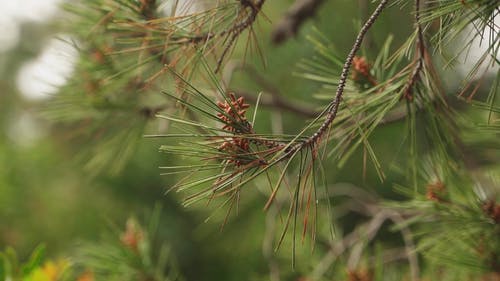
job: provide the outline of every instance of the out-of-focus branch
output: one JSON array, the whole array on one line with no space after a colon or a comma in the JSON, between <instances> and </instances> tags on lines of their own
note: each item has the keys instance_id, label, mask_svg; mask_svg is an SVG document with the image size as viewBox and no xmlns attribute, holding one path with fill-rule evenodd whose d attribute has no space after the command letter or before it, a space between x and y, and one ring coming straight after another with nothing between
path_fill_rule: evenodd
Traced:
<instances>
[{"instance_id":1,"label":"out-of-focus branch","mask_svg":"<svg viewBox=\"0 0 500 281\"><path fill-rule=\"evenodd\" d=\"M343 239L337 242L332 244L330 250L323 258L318 264L314 270L311 276L313 280L317 280L321 278L331 266L336 259L349 248L353 247L357 243L362 240L365 239L371 240L376 234L384 222L387 218L386 213L382 212L375 215L371 220L366 223L359 226Z\"/></svg>"},{"instance_id":2,"label":"out-of-focus branch","mask_svg":"<svg viewBox=\"0 0 500 281\"><path fill-rule=\"evenodd\" d=\"M312 109L287 100L281 93L277 87L276 87L269 81L261 75L251 66L237 61L229 61L223 71L223 80L226 85L229 85L232 77L235 71L239 70L246 71L254 81L264 89L265 96L261 97L260 101L260 105L267 107L275 108L288 111L300 115L311 118L315 117L320 113ZM239 96L243 96L248 101L253 102L257 102L257 96L243 90L235 89L229 89Z\"/></svg>"},{"instance_id":3,"label":"out-of-focus branch","mask_svg":"<svg viewBox=\"0 0 500 281\"><path fill-rule=\"evenodd\" d=\"M405 250L408 260L410 268L411 278L412 281L420 280L420 269L417 255L415 250L416 246L413 240L413 235L410 229L406 226L404 226L404 218L399 213L395 211L391 211L389 214L389 218L397 225L401 225L401 229L400 232L403 238L405 245Z\"/></svg>"},{"instance_id":4,"label":"out-of-focus branch","mask_svg":"<svg viewBox=\"0 0 500 281\"><path fill-rule=\"evenodd\" d=\"M281 21L277 24L272 33L272 39L273 43L278 44L282 43L291 37L295 36L300 26L308 19L314 16L317 10L324 0L296 0L296 2L289 8L284 17Z\"/></svg>"},{"instance_id":5,"label":"out-of-focus branch","mask_svg":"<svg viewBox=\"0 0 500 281\"><path fill-rule=\"evenodd\" d=\"M311 118L317 116L318 112L304 107L286 100L280 95L275 93L268 93L273 97L265 96L261 97L259 102L259 106L263 106L278 109L285 110L295 114L300 115ZM240 90L233 90L229 90L233 92L238 96L242 96L248 101L254 103L257 101L257 97L254 95L244 91Z\"/></svg>"},{"instance_id":6,"label":"out-of-focus branch","mask_svg":"<svg viewBox=\"0 0 500 281\"><path fill-rule=\"evenodd\" d=\"M420 272L417 255L415 251L416 248L411 231L403 222L405 221L404 215L392 209L386 208L381 205L377 196L355 186L343 184L337 184L328 188L328 193L333 196L347 196L351 198L348 202L346 207L355 212L371 217L369 221L361 225L347 235L342 239L331 244L329 252L324 256L315 269L312 276L314 281L319 279L327 270L337 258L349 249L352 249L348 261L348 267L353 270L359 262L366 242L371 240L375 237L382 225L387 220L392 220L396 225L400 225L400 232L403 238L405 244L404 251L404 255L400 254L400 258L404 256L408 260L411 272L411 280L419 280L420 276Z\"/></svg>"},{"instance_id":7,"label":"out-of-focus branch","mask_svg":"<svg viewBox=\"0 0 500 281\"><path fill-rule=\"evenodd\" d=\"M154 107L150 107L146 106L138 109L138 113L142 116L148 119L153 119L158 113L167 109L171 107L172 106L166 105L161 105Z\"/></svg>"}]
</instances>

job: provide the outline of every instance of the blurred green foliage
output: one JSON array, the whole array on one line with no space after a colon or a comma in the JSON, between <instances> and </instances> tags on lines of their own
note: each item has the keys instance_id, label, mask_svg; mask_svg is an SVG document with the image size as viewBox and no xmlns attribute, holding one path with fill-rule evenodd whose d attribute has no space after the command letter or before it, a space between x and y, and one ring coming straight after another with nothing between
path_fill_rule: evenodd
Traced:
<instances>
[{"instance_id":1,"label":"blurred green foliage","mask_svg":"<svg viewBox=\"0 0 500 281\"><path fill-rule=\"evenodd\" d=\"M28 280L32 281L61 280L45 276L54 271L61 272L73 265L71 258L79 255L78 249L87 249L88 259L75 267L84 278L85 266L91 267L98 280L127 280L120 277L121 272L108 274L95 269L107 262L133 264L137 256L123 248L120 237L128 218L140 215L143 222L148 220L156 203L163 205L159 216L155 239L166 242L182 279L162 276L152 280L267 280L269 271L278 270L283 280L310 280L305 278L328 254L329 242L321 240L329 236L327 208L319 208L325 215L319 227L317 245L312 248L308 237L297 249L297 267L292 269L289 239L276 254L266 244L270 224L279 231L287 211L270 210L271 214L261 211L267 199L264 193L245 190L236 216L231 216L228 223L224 225L226 209L218 210L216 204L200 204L186 209L179 203L182 198L178 193L164 193L177 179L172 176L160 176L160 167L179 160L167 158L157 151L164 140L137 137L123 166L112 173L97 173L88 167L88 159L102 153L94 147L95 143L73 137L73 133L89 128L84 125L53 124L47 118L45 102L23 99L16 85L17 73L21 66L38 55L49 38L66 28L53 22L42 25L23 23L21 38L16 47L0 55L0 210L0 249L4 250L1 255L0 280ZM347 53L360 25L360 1L338 0L325 3L315 18L304 25L297 37L280 46L273 46L270 41L271 23L264 19L259 19L255 32L264 55L251 54L244 59L287 98L314 109L325 103L320 99L313 99L313 95L322 93L321 85L298 77L300 62L315 55L315 46L306 39L320 33L331 40L332 47L343 56ZM328 165L327 181L337 183L346 182L384 198L400 199L405 197L394 190L392 183L403 179L405 172L390 169L402 144L393 142L405 128L404 122L394 122L384 126L373 134L371 141L392 182L380 182L375 169L368 169L365 176L361 176L364 163L362 150L357 150L341 169ZM401 261L398 268L384 268L382 264L388 247L401 247L403 238L399 233L385 229L378 234L379 240L370 250L374 259L365 258L358 272L347 272L348 258L343 258L327 270L333 280L373 280L369 279L354 279L355 275L375 276L375 280L402 280L407 277L408 266ZM369 58L374 58L390 33L394 35L394 47L403 44L412 31L409 6L389 8L370 33L369 46L362 51ZM243 71L235 73L229 86L257 95L264 86ZM341 217L334 208L333 216L338 218L337 235L346 234L367 220L366 216L353 213ZM274 0L266 3L263 13L273 22L281 17L292 1ZM280 112L284 133L293 133L302 129L304 117L287 112ZM256 122L263 131L272 131L278 122L272 111L262 108ZM126 115L111 114L124 129L130 125ZM241 58L245 52L245 40L241 40L232 56ZM153 260L164 254L152 243L147 246ZM159 125L144 125L144 131L135 134L155 134ZM334 199L333 205L341 207L347 196L341 195ZM111 225L115 231L103 238L100 234L107 231ZM481 89L477 95L485 97L488 89ZM26 128L19 122L23 117L30 125ZM170 80L164 79L165 90L170 88ZM110 255L98 256L103 247ZM151 272L164 272L152 265ZM117 160L113 149L108 157ZM374 271L368 271L373 263L377 264ZM439 271L431 266L427 272ZM130 224L141 224L137 219ZM129 279L136 275L127 273Z\"/></svg>"}]
</instances>

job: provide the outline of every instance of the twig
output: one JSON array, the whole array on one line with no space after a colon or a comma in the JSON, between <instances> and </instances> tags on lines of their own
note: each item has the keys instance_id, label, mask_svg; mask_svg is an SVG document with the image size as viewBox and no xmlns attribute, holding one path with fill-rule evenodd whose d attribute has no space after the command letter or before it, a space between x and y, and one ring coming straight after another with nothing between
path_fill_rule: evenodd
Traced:
<instances>
[{"instance_id":1,"label":"twig","mask_svg":"<svg viewBox=\"0 0 500 281\"><path fill-rule=\"evenodd\" d=\"M359 49L368 30L369 30L385 7L389 0L382 0L375 10L362 27L357 36L353 46L348 54L344 65L342 71L336 93L334 98L321 114L318 118L325 114L326 114L326 119L316 132L305 141L299 143L293 146L285 146L285 153L276 160L278 161L282 161L293 155L298 151L308 147L315 146L333 122L337 114L349 73L355 55ZM270 201L272 201L271 197Z\"/></svg>"},{"instance_id":2,"label":"twig","mask_svg":"<svg viewBox=\"0 0 500 281\"><path fill-rule=\"evenodd\" d=\"M271 98L267 97L262 97L259 102L259 106L263 106L285 110L292 113L306 117L311 118L317 116L317 112L308 108L306 108L291 102L284 99L279 95L275 93L271 92L264 92L271 95ZM238 96L242 96L248 101L254 103L256 102L257 98L253 95L248 92L243 91L239 90L230 89L229 91L234 93Z\"/></svg>"},{"instance_id":3,"label":"twig","mask_svg":"<svg viewBox=\"0 0 500 281\"><path fill-rule=\"evenodd\" d=\"M411 274L411 280L415 281L419 279L420 272L415 244L413 240L411 230L406 226L402 226L404 221L403 215L397 211L385 208L381 206L376 195L370 193L353 185L339 184L328 188L328 194L339 196L345 195L352 198L351 203L348 207L352 211L364 214L373 218L365 225L368 225L365 236L356 236L356 229L352 232L341 241L333 246L330 251L323 259L315 270L315 277L320 277L322 272L341 254L349 247L353 247L348 262L348 267L354 268L360 260L362 252L362 244L358 244L363 237L369 240L373 239L381 225L377 223L381 221L390 220L401 226L400 232L403 238L405 246L405 256L409 263Z\"/></svg>"},{"instance_id":4,"label":"twig","mask_svg":"<svg viewBox=\"0 0 500 281\"><path fill-rule=\"evenodd\" d=\"M309 18L313 17L319 7L325 0L296 0L296 2L289 8L284 17L281 21L277 24L272 33L272 40L274 44L281 44L291 37L295 36L300 26Z\"/></svg>"},{"instance_id":5,"label":"twig","mask_svg":"<svg viewBox=\"0 0 500 281\"><path fill-rule=\"evenodd\" d=\"M256 19L258 14L262 8L263 4L264 4L265 0L258 0L254 1L246 0L240 0L241 4L245 10L248 6L251 10L250 13L246 18L246 19L231 28L228 32L223 32L228 34L227 43L222 52L222 53L218 59L215 70L216 74L220 69L224 59L229 52L229 51L235 43L237 39L242 32L248 28L252 26Z\"/></svg>"},{"instance_id":6,"label":"twig","mask_svg":"<svg viewBox=\"0 0 500 281\"><path fill-rule=\"evenodd\" d=\"M332 245L330 250L317 265L312 274L312 279L316 280L320 279L339 255L340 255L347 249L351 247L364 238L372 239L387 218L386 213L380 212L373 217L370 221L358 227L354 230L342 240Z\"/></svg>"},{"instance_id":7,"label":"twig","mask_svg":"<svg viewBox=\"0 0 500 281\"><path fill-rule=\"evenodd\" d=\"M316 132L305 142L299 144L288 152L290 156L296 149L301 149L312 144L316 144L328 129L333 122L337 114L342 97L353 59L360 47L364 37L367 32L371 27L387 4L389 0L382 0L375 10L362 27L358 34L354 44L347 57L342 70L335 97L322 114L327 114L326 119Z\"/></svg>"},{"instance_id":8,"label":"twig","mask_svg":"<svg viewBox=\"0 0 500 281\"><path fill-rule=\"evenodd\" d=\"M265 89L264 93L268 94L272 97L263 96L260 101L260 105L268 107L281 109L310 118L317 116L320 113L310 108L298 105L298 104L287 100L281 93L277 87L276 87L269 81L261 75L251 66L237 61L231 61L226 64L223 73L223 80L226 85L230 85L231 79L234 72L238 70L244 71L250 75L252 79ZM253 95L243 90L229 89L229 92L234 92L239 96L243 96L248 102L256 102L257 98Z\"/></svg>"},{"instance_id":9,"label":"twig","mask_svg":"<svg viewBox=\"0 0 500 281\"><path fill-rule=\"evenodd\" d=\"M158 105L160 106L153 107L145 106L141 108L137 109L139 114L147 119L153 119L158 113L167 109L171 107L167 105Z\"/></svg>"},{"instance_id":10,"label":"twig","mask_svg":"<svg viewBox=\"0 0 500 281\"><path fill-rule=\"evenodd\" d=\"M407 259L406 247L402 247L404 248L398 248L386 250L381 254L382 263L385 264L390 263L396 261ZM374 256L375 257L369 257L368 260L368 265L375 266L377 261L378 261L378 257Z\"/></svg>"},{"instance_id":11,"label":"twig","mask_svg":"<svg viewBox=\"0 0 500 281\"><path fill-rule=\"evenodd\" d=\"M424 37L422 27L420 23L420 0L415 0L415 14L414 19L416 27L417 37L417 53L416 64L410 77L403 91L403 97L409 100L413 99L412 98L412 90L414 86L418 80L424 64L425 52L425 48Z\"/></svg>"},{"instance_id":12,"label":"twig","mask_svg":"<svg viewBox=\"0 0 500 281\"><path fill-rule=\"evenodd\" d=\"M415 244L413 240L413 236L410 230L407 226L402 226L400 232L404 241L406 254L410 268L411 276L411 280L415 281L420 280L420 270L418 262L418 258L416 252L416 248ZM389 218L396 224L403 225L404 221L403 217L398 212L394 211L390 211L388 214Z\"/></svg>"},{"instance_id":13,"label":"twig","mask_svg":"<svg viewBox=\"0 0 500 281\"><path fill-rule=\"evenodd\" d=\"M359 9L361 21L362 21L366 20L369 16L369 5L371 1L369 0L358 0L359 5ZM369 50L373 48L374 47L374 43L372 37L368 34L365 36L364 43L365 48Z\"/></svg>"},{"instance_id":14,"label":"twig","mask_svg":"<svg viewBox=\"0 0 500 281\"><path fill-rule=\"evenodd\" d=\"M218 72L224 60L236 42L241 33L252 26L261 10L265 0L240 0L240 6L239 15L231 26L223 30L220 30L216 32L207 31L199 34L178 35L178 36L171 34L167 37L168 41L164 46L149 50L152 54L163 50L166 46L181 45L199 44L201 45L213 40L220 38L224 39L221 53L217 60L215 72ZM141 3L140 10L141 15L146 19L146 25L149 25L155 22L155 10L157 5L156 0L140 0ZM171 19L175 20L176 19L173 15Z\"/></svg>"}]
</instances>

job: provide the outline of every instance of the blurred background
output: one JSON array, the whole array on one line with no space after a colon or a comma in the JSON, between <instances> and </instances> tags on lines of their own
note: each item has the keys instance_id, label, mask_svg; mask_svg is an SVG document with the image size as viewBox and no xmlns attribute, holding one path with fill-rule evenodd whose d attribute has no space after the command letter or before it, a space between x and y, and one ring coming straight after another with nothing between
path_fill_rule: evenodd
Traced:
<instances>
[{"instance_id":1,"label":"blurred background","mask_svg":"<svg viewBox=\"0 0 500 281\"><path fill-rule=\"evenodd\" d=\"M125 230L126 220L132 216L147 221L155 205L162 205L159 235L171 245L181 271L188 280L261 280L270 270L266 247L263 243L269 223L262 209L266 199L264 194L248 191L237 216L231 217L224 230L220 231L221 217L205 222L215 209L203 205L186 208L180 205L181 196L177 194L165 194L166 188L175 182L174 176L161 176L159 167L175 161L158 152L162 139L137 138L131 155L117 173L95 173L86 167L85 155L99 152L84 142L74 139L71 134L86 128L55 124L45 116L48 100L63 87L74 73L78 53L70 43L73 37L58 20L63 14L60 0L40 0L18 1L0 0L0 8L0 248L13 247L22 259L27 257L37 245L46 244L48 256L53 258L71 256L78 244L101 240L103 234L113 229L118 233ZM271 42L270 30L293 1L273 0L265 4L264 13L269 20L260 20L256 32L264 59L255 54L248 55L246 60L289 100L310 111L318 110L324 102L312 99L311 95L319 91L318 85L293 76L300 60L314 56L314 49L305 36L319 31L332 42L339 53L346 53L351 45L361 18L365 18L372 5L367 6L368 1L356 1L348 0L326 1L315 18L302 27L297 37L275 47ZM358 154L342 169L327 175L336 183L347 183L389 197L397 198L389 183L380 183L374 171L368 171L366 177L360 177L363 158ZM400 45L413 30L407 15L410 8L390 8L375 26L370 36L370 44L381 47L388 32L394 34L394 46ZM264 109L257 122L269 131L290 133L297 132L303 125L304 116L292 112L272 111ZM374 135L374 142L384 163L394 160L394 144L385 140L398 135L405 124L396 122L386 126ZM235 73L231 85L257 94L263 87L243 73ZM277 254L277 260L284 265L282 271L292 280L311 268L306 265L294 273L289 265L291 255L285 250ZM146 126L144 134L154 134L159 130L156 126ZM239 46L233 57L237 57L244 53L243 47ZM305 248L303 260L313 255ZM345 230L349 229L350 219L345 221ZM395 174L388 176L396 179L401 175Z\"/></svg>"}]
</instances>

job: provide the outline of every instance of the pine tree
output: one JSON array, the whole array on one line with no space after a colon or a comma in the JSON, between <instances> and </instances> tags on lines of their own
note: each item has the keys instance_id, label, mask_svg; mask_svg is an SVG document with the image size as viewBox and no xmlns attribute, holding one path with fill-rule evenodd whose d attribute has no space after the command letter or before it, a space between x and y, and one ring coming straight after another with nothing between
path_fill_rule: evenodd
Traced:
<instances>
[{"instance_id":1,"label":"pine tree","mask_svg":"<svg viewBox=\"0 0 500 281\"><path fill-rule=\"evenodd\" d=\"M328 8L331 17L342 17L342 9L319 0L298 0L278 19L267 17L268 6L278 4L263 0L178 1L136 0L90 0L67 4L64 31L75 36L73 44L79 51L79 60L73 78L48 103L45 112L62 129L74 132L74 144L82 147L81 154L88 170L95 174L106 173L118 174L130 158L138 142L160 139L167 164L159 171L176 182L167 190L182 194L184 206L208 209L207 219L214 219L227 229L232 227L230 217L245 208L246 197L258 196L268 225L263 243L271 280L500 280L500 213L498 117L499 63L499 2L494 0L402 0L358 1L362 16L356 23L356 33L347 52L336 47L337 38L303 24L325 15L319 10ZM273 67L265 65L270 51L262 49L262 36L270 36L276 48L300 36L299 44L313 49L315 53L305 55L297 66L286 66L286 81L300 79L308 103L304 106L283 91L279 82L270 80ZM392 35L391 25L379 26L396 12L410 19L412 31L405 39ZM473 63L462 81L458 81L457 70L478 41L487 48ZM284 111L299 117L303 124L278 126ZM256 91L243 90L242 85L251 85ZM350 178L345 173L353 175L352 184L342 184ZM116 265L92 261L88 265ZM261 29L274 27L270 35Z\"/></svg>"}]
</instances>

